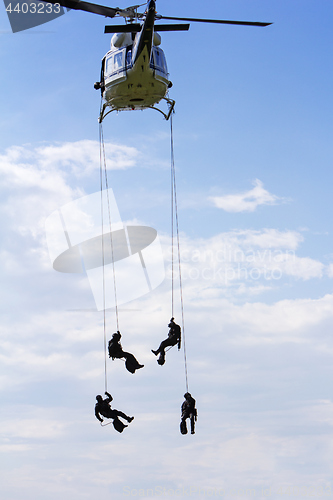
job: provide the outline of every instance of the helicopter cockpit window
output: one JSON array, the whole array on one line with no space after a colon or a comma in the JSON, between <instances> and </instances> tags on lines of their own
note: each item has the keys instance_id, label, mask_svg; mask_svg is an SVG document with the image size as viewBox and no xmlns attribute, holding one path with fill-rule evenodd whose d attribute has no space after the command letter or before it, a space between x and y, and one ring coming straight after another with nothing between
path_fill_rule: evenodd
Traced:
<instances>
[{"instance_id":1,"label":"helicopter cockpit window","mask_svg":"<svg viewBox=\"0 0 333 500\"><path fill-rule=\"evenodd\" d=\"M115 53L114 60L114 71L116 71L122 68L123 66L123 53L122 51L116 54Z\"/></svg>"},{"instance_id":2,"label":"helicopter cockpit window","mask_svg":"<svg viewBox=\"0 0 333 500\"><path fill-rule=\"evenodd\" d=\"M165 57L163 51L159 49L155 49L154 52L154 64L157 69L159 69L164 72L167 73L167 70Z\"/></svg>"},{"instance_id":3,"label":"helicopter cockpit window","mask_svg":"<svg viewBox=\"0 0 333 500\"><path fill-rule=\"evenodd\" d=\"M162 63L162 67L165 72L168 73L166 61L165 57L164 52L161 51L160 54L161 59Z\"/></svg>"},{"instance_id":4,"label":"helicopter cockpit window","mask_svg":"<svg viewBox=\"0 0 333 500\"><path fill-rule=\"evenodd\" d=\"M156 67L161 68L162 66L161 67L161 62L160 51L158 50L156 50L154 56L155 54L155 63Z\"/></svg>"},{"instance_id":5,"label":"helicopter cockpit window","mask_svg":"<svg viewBox=\"0 0 333 500\"><path fill-rule=\"evenodd\" d=\"M126 59L126 65L127 67L131 65L132 55L132 50L130 49L127 50Z\"/></svg>"}]
</instances>

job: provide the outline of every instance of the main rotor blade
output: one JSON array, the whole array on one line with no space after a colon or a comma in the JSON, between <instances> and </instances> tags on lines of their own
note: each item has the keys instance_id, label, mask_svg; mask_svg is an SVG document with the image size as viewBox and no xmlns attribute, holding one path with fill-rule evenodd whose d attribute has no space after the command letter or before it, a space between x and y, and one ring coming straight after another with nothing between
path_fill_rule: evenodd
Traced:
<instances>
[{"instance_id":1,"label":"main rotor blade","mask_svg":"<svg viewBox=\"0 0 333 500\"><path fill-rule=\"evenodd\" d=\"M112 18L116 16L120 9L117 9L88 2L77 0L43 0L47 3L55 4L59 4L64 7L71 9L80 10L88 12L93 13L107 17Z\"/></svg>"},{"instance_id":2,"label":"main rotor blade","mask_svg":"<svg viewBox=\"0 0 333 500\"><path fill-rule=\"evenodd\" d=\"M173 17L169 17L160 15L156 15L156 19L164 19L180 21L197 22L211 23L222 24L238 25L257 26L263 27L273 24L271 23L256 22L240 21L223 20L209 19L186 18Z\"/></svg>"}]
</instances>

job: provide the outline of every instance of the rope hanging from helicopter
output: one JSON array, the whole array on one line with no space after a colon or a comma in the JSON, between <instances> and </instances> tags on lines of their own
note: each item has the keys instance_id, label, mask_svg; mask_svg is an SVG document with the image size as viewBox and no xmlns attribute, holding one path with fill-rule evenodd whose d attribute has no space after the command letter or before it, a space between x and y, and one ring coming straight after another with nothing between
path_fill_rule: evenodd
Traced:
<instances>
[{"instance_id":1,"label":"rope hanging from helicopter","mask_svg":"<svg viewBox=\"0 0 333 500\"><path fill-rule=\"evenodd\" d=\"M173 119L172 121L173 112L170 115L170 127L171 149L171 254L172 252L171 259L171 301L172 317L174 317L174 294L175 290L174 281L175 280L174 271L175 258L174 253L174 241L175 237L174 234L176 229L177 252L178 256L179 292L180 290L181 319L182 321L182 332L184 359L185 378L186 388L186 392L188 392L188 376L187 361L186 348L185 333L184 310L183 290L182 283L180 247L179 225L177 196L175 168L173 131Z\"/></svg>"},{"instance_id":2,"label":"rope hanging from helicopter","mask_svg":"<svg viewBox=\"0 0 333 500\"><path fill-rule=\"evenodd\" d=\"M106 190L109 225L109 229L111 249L111 257L113 272L113 283L115 303L115 310L117 330L119 332L119 319L117 299L117 293L115 269L114 258L114 249L112 231L112 223L110 205L108 181L104 137L102 124L100 121L99 128L100 158L100 182L101 204L101 215L102 237L102 277L103 295L103 322L104 344L104 368L105 392L107 392L107 358L108 356L106 330L106 294L105 271L105 255L104 232L104 215L103 182L103 169L104 171L104 179Z\"/></svg>"}]
</instances>

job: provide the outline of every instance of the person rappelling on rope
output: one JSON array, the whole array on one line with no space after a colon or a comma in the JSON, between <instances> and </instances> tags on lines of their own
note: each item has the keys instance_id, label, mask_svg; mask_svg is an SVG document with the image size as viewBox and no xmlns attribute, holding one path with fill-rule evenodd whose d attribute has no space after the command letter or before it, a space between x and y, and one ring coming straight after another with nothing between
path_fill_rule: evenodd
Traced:
<instances>
[{"instance_id":1,"label":"person rappelling on rope","mask_svg":"<svg viewBox=\"0 0 333 500\"><path fill-rule=\"evenodd\" d=\"M122 412L115 409L112 409L110 403L113 399L111 395L107 392L104 393L108 398L103 399L101 395L97 395L96 398L97 402L95 406L95 415L98 420L102 423L103 419L101 415L106 418L113 419L113 425L116 430L121 433L125 427L129 427L123 423L119 418L120 417L124 419L129 423L133 421L134 417L130 417Z\"/></svg>"},{"instance_id":2,"label":"person rappelling on rope","mask_svg":"<svg viewBox=\"0 0 333 500\"><path fill-rule=\"evenodd\" d=\"M172 317L168 325L169 329L168 338L162 341L158 349L156 350L150 350L157 356L159 353L160 355L157 361L159 365L163 365L165 362L165 347L172 347L178 344L178 350L180 350L181 344L181 330L180 326L175 323Z\"/></svg>"},{"instance_id":3,"label":"person rappelling on rope","mask_svg":"<svg viewBox=\"0 0 333 500\"><path fill-rule=\"evenodd\" d=\"M182 404L181 411L181 417L180 430L181 434L187 434L187 426L186 419L189 418L191 425L191 434L195 434L195 423L197 420L197 410L195 407L196 402L189 392L186 392L184 395L185 400Z\"/></svg>"},{"instance_id":4,"label":"person rappelling on rope","mask_svg":"<svg viewBox=\"0 0 333 500\"><path fill-rule=\"evenodd\" d=\"M129 372L133 374L137 370L145 366L139 363L133 354L123 351L121 343L120 344L121 335L119 331L113 334L111 339L108 344L108 349L109 355L113 360L116 358L118 359L125 358L125 364L126 368Z\"/></svg>"}]
</instances>

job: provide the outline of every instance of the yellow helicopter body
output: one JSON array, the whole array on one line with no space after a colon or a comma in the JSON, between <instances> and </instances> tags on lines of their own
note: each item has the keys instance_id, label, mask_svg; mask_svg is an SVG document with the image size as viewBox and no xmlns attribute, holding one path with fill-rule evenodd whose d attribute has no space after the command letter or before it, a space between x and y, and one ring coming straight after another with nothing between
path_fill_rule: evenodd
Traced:
<instances>
[{"instance_id":1,"label":"yellow helicopter body","mask_svg":"<svg viewBox=\"0 0 333 500\"><path fill-rule=\"evenodd\" d=\"M119 49L113 45L111 49L106 55L103 61L104 69L104 81L103 98L109 107L114 110L137 109L144 109L153 106L159 102L166 96L170 84L165 57L163 51L157 46L153 46L150 55L145 47L133 65L132 56L133 45L128 45ZM112 40L117 42L117 35L115 35Z\"/></svg>"}]
</instances>

